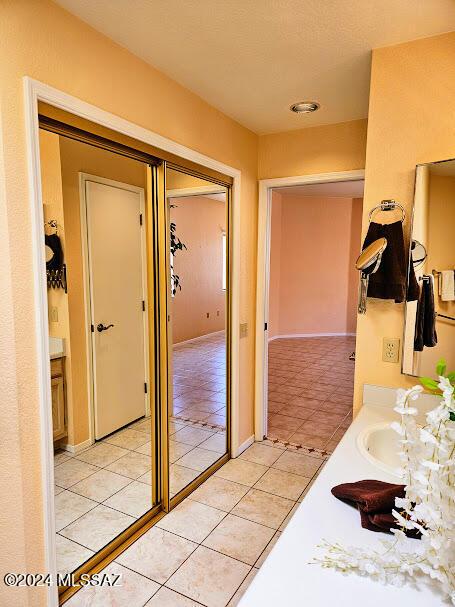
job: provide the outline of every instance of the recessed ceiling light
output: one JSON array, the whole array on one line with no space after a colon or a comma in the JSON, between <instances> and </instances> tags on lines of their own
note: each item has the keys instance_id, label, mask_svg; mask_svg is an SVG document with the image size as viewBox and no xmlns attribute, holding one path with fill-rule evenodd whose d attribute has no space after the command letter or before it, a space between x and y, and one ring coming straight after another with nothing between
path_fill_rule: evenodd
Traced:
<instances>
[{"instance_id":1,"label":"recessed ceiling light","mask_svg":"<svg viewBox=\"0 0 455 607\"><path fill-rule=\"evenodd\" d=\"M290 111L297 113L311 113L316 111L320 108L320 104L316 102L312 101L301 101L294 104L290 106Z\"/></svg>"}]
</instances>

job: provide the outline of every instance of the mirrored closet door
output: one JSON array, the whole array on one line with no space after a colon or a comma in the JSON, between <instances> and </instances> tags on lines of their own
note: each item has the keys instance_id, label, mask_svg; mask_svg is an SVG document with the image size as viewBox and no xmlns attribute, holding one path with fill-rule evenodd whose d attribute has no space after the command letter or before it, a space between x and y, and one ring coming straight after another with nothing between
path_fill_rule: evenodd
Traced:
<instances>
[{"instance_id":1,"label":"mirrored closet door","mask_svg":"<svg viewBox=\"0 0 455 607\"><path fill-rule=\"evenodd\" d=\"M227 387L229 374L227 321L229 312L228 247L229 216L228 191L226 187L200 178L173 168L166 168L166 192L170 238L169 325L170 362L169 423L170 497L186 495L193 482L202 476L207 476L215 464L228 453L228 431L229 412Z\"/></svg>"},{"instance_id":2,"label":"mirrored closet door","mask_svg":"<svg viewBox=\"0 0 455 607\"><path fill-rule=\"evenodd\" d=\"M158 438L153 388L155 381L153 327L153 304L148 276L153 273L153 259L148 255L146 221L151 203L147 179L152 173L151 159L139 160L110 149L91 136L43 118L39 134L45 241L54 450L55 516L57 567L60 574L77 571L96 555L103 556L107 548L140 525L140 521L158 505L159 491L157 474Z\"/></svg>"}]
</instances>

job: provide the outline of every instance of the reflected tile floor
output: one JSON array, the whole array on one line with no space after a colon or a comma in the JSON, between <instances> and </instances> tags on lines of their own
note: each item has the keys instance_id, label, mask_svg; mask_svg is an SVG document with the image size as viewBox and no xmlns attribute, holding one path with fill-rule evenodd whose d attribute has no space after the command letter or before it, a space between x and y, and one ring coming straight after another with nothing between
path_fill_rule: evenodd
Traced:
<instances>
[{"instance_id":1,"label":"reflected tile floor","mask_svg":"<svg viewBox=\"0 0 455 607\"><path fill-rule=\"evenodd\" d=\"M225 331L202 337L196 340L175 345L173 352L173 412L174 418L201 422L218 429L225 429L226 425L226 354Z\"/></svg>"},{"instance_id":2,"label":"reflected tile floor","mask_svg":"<svg viewBox=\"0 0 455 607\"><path fill-rule=\"evenodd\" d=\"M236 606L320 471L327 458L303 454L292 448L276 447L268 441L254 444L235 460L231 460L121 554L104 571L122 574L121 587L100 589L85 587L65 604L69 607L115 607L122 604L131 607L230 607Z\"/></svg>"},{"instance_id":3,"label":"reflected tile floor","mask_svg":"<svg viewBox=\"0 0 455 607\"><path fill-rule=\"evenodd\" d=\"M329 453L333 451L352 421L354 369L355 363L348 358L355 349L355 337L351 336L339 337L294 338L273 340L268 346L269 373L268 380L268 437L274 439L324 451Z\"/></svg>"}]
</instances>

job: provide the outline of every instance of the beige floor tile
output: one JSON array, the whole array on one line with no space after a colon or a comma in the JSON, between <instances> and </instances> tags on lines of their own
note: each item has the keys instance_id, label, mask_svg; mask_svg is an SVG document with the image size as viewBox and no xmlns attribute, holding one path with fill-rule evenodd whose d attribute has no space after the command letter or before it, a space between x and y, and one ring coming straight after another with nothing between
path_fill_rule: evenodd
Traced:
<instances>
[{"instance_id":1,"label":"beige floor tile","mask_svg":"<svg viewBox=\"0 0 455 607\"><path fill-rule=\"evenodd\" d=\"M251 462L264 465L266 466L270 466L282 455L282 451L269 446L258 442L253 444L240 455L240 459L244 459Z\"/></svg>"},{"instance_id":2,"label":"beige floor tile","mask_svg":"<svg viewBox=\"0 0 455 607\"><path fill-rule=\"evenodd\" d=\"M170 579L165 585L199 602L208 607L224 607L239 587L251 569L248 565L204 547L200 546L187 560Z\"/></svg>"},{"instance_id":3,"label":"beige floor tile","mask_svg":"<svg viewBox=\"0 0 455 607\"><path fill-rule=\"evenodd\" d=\"M281 524L294 505L293 501L268 493L254 489L251 489L232 510L231 513L266 526L276 529L278 529Z\"/></svg>"},{"instance_id":4,"label":"beige floor tile","mask_svg":"<svg viewBox=\"0 0 455 607\"><path fill-rule=\"evenodd\" d=\"M200 603L197 603L190 599L170 589L163 586L152 598L149 602L147 602L145 607L200 607Z\"/></svg>"},{"instance_id":5,"label":"beige floor tile","mask_svg":"<svg viewBox=\"0 0 455 607\"><path fill-rule=\"evenodd\" d=\"M301 504L297 502L289 513L286 518L280 526L278 530L283 531L290 521L293 516L300 505Z\"/></svg>"},{"instance_id":6,"label":"beige floor tile","mask_svg":"<svg viewBox=\"0 0 455 607\"><path fill-rule=\"evenodd\" d=\"M199 445L199 447L205 449L217 452L217 453L222 454L226 453L227 451L226 435L223 433L217 433L212 436Z\"/></svg>"},{"instance_id":7,"label":"beige floor tile","mask_svg":"<svg viewBox=\"0 0 455 607\"><path fill-rule=\"evenodd\" d=\"M120 565L119 563L113 562L102 571L108 575L120 575L118 582L121 586L87 586L78 592L65 603L66 607L143 607L146 602L159 590L159 585L155 582L144 577Z\"/></svg>"},{"instance_id":8,"label":"beige floor tile","mask_svg":"<svg viewBox=\"0 0 455 607\"><path fill-rule=\"evenodd\" d=\"M244 595L249 586L257 573L258 569L253 568L249 573L227 605L227 607L235 607L239 604L240 600Z\"/></svg>"},{"instance_id":9,"label":"beige floor tile","mask_svg":"<svg viewBox=\"0 0 455 607\"><path fill-rule=\"evenodd\" d=\"M54 485L54 494L55 496L65 491L65 489L56 485Z\"/></svg>"},{"instance_id":10,"label":"beige floor tile","mask_svg":"<svg viewBox=\"0 0 455 607\"><path fill-rule=\"evenodd\" d=\"M126 451L126 454L105 468L111 471L130 478L135 479L144 474L151 469L151 458L145 455L136 452Z\"/></svg>"},{"instance_id":11,"label":"beige floor tile","mask_svg":"<svg viewBox=\"0 0 455 607\"><path fill-rule=\"evenodd\" d=\"M215 452L196 447L179 459L177 464L187 468L193 469L199 471L203 471L210 467L213 463L219 459L220 455Z\"/></svg>"},{"instance_id":12,"label":"beige floor tile","mask_svg":"<svg viewBox=\"0 0 455 607\"><path fill-rule=\"evenodd\" d=\"M148 418L137 422L131 426L129 427L131 428L139 431L144 432L150 435L151 433L151 420L152 419Z\"/></svg>"},{"instance_id":13,"label":"beige floor tile","mask_svg":"<svg viewBox=\"0 0 455 607\"><path fill-rule=\"evenodd\" d=\"M136 519L118 511L107 507L101 504L72 523L60 532L63 536L73 540L94 551L98 551L135 521Z\"/></svg>"},{"instance_id":14,"label":"beige floor tile","mask_svg":"<svg viewBox=\"0 0 455 607\"><path fill-rule=\"evenodd\" d=\"M187 445L183 443L179 443L173 440L169 440L169 459L170 463L174 463L184 455L193 449L192 445Z\"/></svg>"},{"instance_id":15,"label":"beige floor tile","mask_svg":"<svg viewBox=\"0 0 455 607\"><path fill-rule=\"evenodd\" d=\"M151 487L147 484L140 482L134 481L109 498L103 503L107 506L113 508L131 516L138 518L147 512L152 506L152 502Z\"/></svg>"},{"instance_id":16,"label":"beige floor tile","mask_svg":"<svg viewBox=\"0 0 455 607\"><path fill-rule=\"evenodd\" d=\"M283 471L303 476L307 478L312 478L319 468L322 463L322 459L320 460L314 457L290 451L285 451L278 460L274 463L272 467Z\"/></svg>"},{"instance_id":17,"label":"beige floor tile","mask_svg":"<svg viewBox=\"0 0 455 607\"><path fill-rule=\"evenodd\" d=\"M59 531L71 523L96 506L97 502L91 500L84 497L68 491L63 491L63 492L55 496L55 519L56 531Z\"/></svg>"},{"instance_id":18,"label":"beige floor tile","mask_svg":"<svg viewBox=\"0 0 455 607\"><path fill-rule=\"evenodd\" d=\"M74 456L68 452L63 450L59 450L54 453L54 466L56 466L70 459Z\"/></svg>"},{"instance_id":19,"label":"beige floor tile","mask_svg":"<svg viewBox=\"0 0 455 607\"><path fill-rule=\"evenodd\" d=\"M96 466L104 467L112 463L129 452L127 450L107 443L98 443L98 444L77 455L77 459Z\"/></svg>"},{"instance_id":20,"label":"beige floor tile","mask_svg":"<svg viewBox=\"0 0 455 607\"><path fill-rule=\"evenodd\" d=\"M62 574L74 572L73 571L94 554L94 552L62 536L57 533L56 538L57 568L57 571Z\"/></svg>"},{"instance_id":21,"label":"beige floor tile","mask_svg":"<svg viewBox=\"0 0 455 607\"><path fill-rule=\"evenodd\" d=\"M250 489L246 486L214 476L212 476L195 490L191 495L191 499L205 504L226 512L229 512Z\"/></svg>"},{"instance_id":22,"label":"beige floor tile","mask_svg":"<svg viewBox=\"0 0 455 607\"><path fill-rule=\"evenodd\" d=\"M195 542L201 543L226 515L226 513L214 508L187 498L156 524L157 526L185 538Z\"/></svg>"},{"instance_id":23,"label":"beige floor tile","mask_svg":"<svg viewBox=\"0 0 455 607\"><path fill-rule=\"evenodd\" d=\"M99 470L99 468L73 458L57 466L54 471L54 478L56 485L64 488L68 488L91 475Z\"/></svg>"},{"instance_id":24,"label":"beige floor tile","mask_svg":"<svg viewBox=\"0 0 455 607\"><path fill-rule=\"evenodd\" d=\"M231 459L215 473L215 476L223 478L248 486L253 486L267 470L268 468L265 466L237 458L238 459Z\"/></svg>"},{"instance_id":25,"label":"beige floor tile","mask_svg":"<svg viewBox=\"0 0 455 607\"><path fill-rule=\"evenodd\" d=\"M142 454L147 456L150 457L152 452L152 443L151 441L147 441L147 442L135 449L133 450L135 451Z\"/></svg>"},{"instance_id":26,"label":"beige floor tile","mask_svg":"<svg viewBox=\"0 0 455 607\"><path fill-rule=\"evenodd\" d=\"M281 531L276 531L271 540L256 562L254 566L260 568L270 553L272 549L281 535Z\"/></svg>"},{"instance_id":27,"label":"beige floor tile","mask_svg":"<svg viewBox=\"0 0 455 607\"><path fill-rule=\"evenodd\" d=\"M195 446L199 445L215 433L214 432L190 426L186 426L186 427L176 432L173 436L173 440L190 445Z\"/></svg>"},{"instance_id":28,"label":"beige floor tile","mask_svg":"<svg viewBox=\"0 0 455 607\"><path fill-rule=\"evenodd\" d=\"M152 471L150 470L145 473L137 478L136 480L139 482L144 483L150 486L151 486L152 482Z\"/></svg>"},{"instance_id":29,"label":"beige floor tile","mask_svg":"<svg viewBox=\"0 0 455 607\"><path fill-rule=\"evenodd\" d=\"M155 526L142 536L115 560L121 564L163 585L169 578L197 547L197 544L174 534Z\"/></svg>"},{"instance_id":30,"label":"beige floor tile","mask_svg":"<svg viewBox=\"0 0 455 607\"><path fill-rule=\"evenodd\" d=\"M203 545L250 565L254 564L273 536L275 530L252 521L228 514L203 542Z\"/></svg>"},{"instance_id":31,"label":"beige floor tile","mask_svg":"<svg viewBox=\"0 0 455 607\"><path fill-rule=\"evenodd\" d=\"M104 442L110 444L126 449L134 450L148 442L149 442L149 437L147 433L138 430L132 429L128 429L123 431L106 438Z\"/></svg>"},{"instance_id":32,"label":"beige floor tile","mask_svg":"<svg viewBox=\"0 0 455 607\"><path fill-rule=\"evenodd\" d=\"M178 431L182 429L187 425L185 422L181 422L170 420L169 423L169 434L170 436L174 434Z\"/></svg>"},{"instance_id":33,"label":"beige floor tile","mask_svg":"<svg viewBox=\"0 0 455 607\"><path fill-rule=\"evenodd\" d=\"M114 473L107 470L102 469L76 484L71 487L71 491L90 499L94 500L98 502L102 502L118 491L122 489L132 482L131 479Z\"/></svg>"},{"instance_id":34,"label":"beige floor tile","mask_svg":"<svg viewBox=\"0 0 455 607\"><path fill-rule=\"evenodd\" d=\"M170 467L170 493L173 495L177 494L180 491L185 487L193 480L198 477L200 473L198 471L180 466L177 464L172 464Z\"/></svg>"}]
</instances>

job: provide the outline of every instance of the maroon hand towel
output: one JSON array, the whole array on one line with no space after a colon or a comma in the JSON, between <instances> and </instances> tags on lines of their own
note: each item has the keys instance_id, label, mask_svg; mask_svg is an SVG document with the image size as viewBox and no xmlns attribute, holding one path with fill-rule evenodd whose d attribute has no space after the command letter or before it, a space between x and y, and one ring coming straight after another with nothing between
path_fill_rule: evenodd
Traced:
<instances>
[{"instance_id":1,"label":"maroon hand towel","mask_svg":"<svg viewBox=\"0 0 455 607\"><path fill-rule=\"evenodd\" d=\"M405 497L404 485L391 484L376 480L363 480L353 483L345 483L332 488L332 494L339 499L349 502L356 505L365 513L390 513L395 507L395 497Z\"/></svg>"},{"instance_id":2,"label":"maroon hand towel","mask_svg":"<svg viewBox=\"0 0 455 607\"><path fill-rule=\"evenodd\" d=\"M361 526L366 529L377 532L390 532L391 529L401 529L400 525L394 517L392 513L383 513L373 514L364 512L359 508L361 519ZM415 529L403 529L404 533L410 538L421 539L421 533Z\"/></svg>"}]
</instances>

